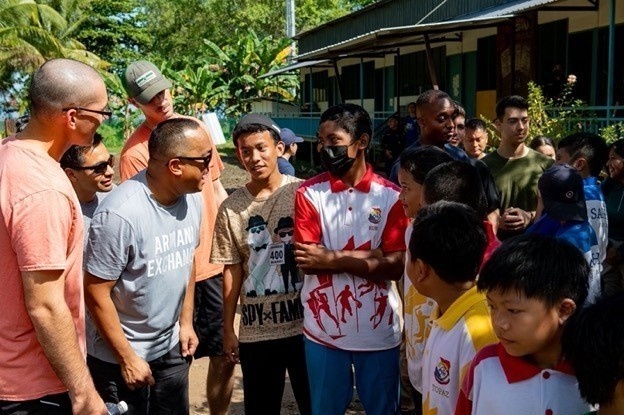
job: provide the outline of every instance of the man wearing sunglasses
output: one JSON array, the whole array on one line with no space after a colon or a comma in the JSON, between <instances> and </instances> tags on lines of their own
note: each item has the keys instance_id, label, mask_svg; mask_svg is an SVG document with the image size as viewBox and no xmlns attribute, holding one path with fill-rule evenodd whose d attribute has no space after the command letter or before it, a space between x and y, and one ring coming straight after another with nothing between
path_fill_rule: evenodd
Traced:
<instances>
[{"instance_id":1,"label":"man wearing sunglasses","mask_svg":"<svg viewBox=\"0 0 624 415\"><path fill-rule=\"evenodd\" d=\"M188 372L198 341L193 328L194 252L199 242L203 203L200 191L208 182L208 166L211 156L211 149L207 135L194 120L172 119L159 124L151 134L149 145L150 157L147 168L120 185L104 199L92 218L85 258L85 300L98 334L88 340L88 364L99 392L107 402L126 401L131 413L144 414L150 413L189 414Z\"/></svg>"},{"instance_id":2,"label":"man wearing sunglasses","mask_svg":"<svg viewBox=\"0 0 624 415\"><path fill-rule=\"evenodd\" d=\"M2 271L0 301L3 316L0 320L0 414L107 414L106 407L96 391L85 362L85 334L82 263L83 243L83 226L78 199L67 177L59 167L58 160L71 145L86 146L92 144L94 133L105 117L101 113L108 103L105 85L97 71L85 64L67 59L54 59L46 62L33 75L29 89L30 119L24 130L0 143L0 267Z\"/></svg>"},{"instance_id":3,"label":"man wearing sunglasses","mask_svg":"<svg viewBox=\"0 0 624 415\"><path fill-rule=\"evenodd\" d=\"M210 361L207 376L207 398L211 414L220 415L227 414L233 388L234 368L223 353L223 297L222 293L223 267L209 262L215 220L218 206L228 196L219 178L224 166L211 139L209 139L213 156L209 166L209 176L211 180L203 189L204 207L201 242L196 253L196 269L195 326L200 342L195 358L210 356ZM169 119L183 117L174 111L172 98L170 92L171 84L151 62L138 61L131 64L123 74L122 80L130 102L142 111L146 119L126 141L120 156L120 170L121 180L125 181L146 167L149 159L148 148L148 140L150 133L159 123ZM184 117L197 121L209 138L209 132L201 121L191 117Z\"/></svg>"},{"instance_id":4,"label":"man wearing sunglasses","mask_svg":"<svg viewBox=\"0 0 624 415\"><path fill-rule=\"evenodd\" d=\"M62 156L60 163L72 185L80 203L84 222L85 236L85 249L91 219L96 209L102 201L115 186L113 182L113 176L114 156L110 154L102 141L102 136L96 132L93 144L88 146L73 145Z\"/></svg>"}]
</instances>

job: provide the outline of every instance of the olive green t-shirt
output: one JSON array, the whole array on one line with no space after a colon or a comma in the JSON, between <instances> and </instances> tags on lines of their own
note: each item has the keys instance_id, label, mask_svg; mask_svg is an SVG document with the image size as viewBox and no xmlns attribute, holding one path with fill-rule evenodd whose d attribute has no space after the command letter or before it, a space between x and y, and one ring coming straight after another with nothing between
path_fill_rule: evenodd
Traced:
<instances>
[{"instance_id":1,"label":"olive green t-shirt","mask_svg":"<svg viewBox=\"0 0 624 415\"><path fill-rule=\"evenodd\" d=\"M510 207L520 208L526 211L536 211L538 200L538 181L543 172L551 166L554 162L552 159L529 148L528 154L523 157L515 159L508 159L501 156L495 151L485 156L482 160L489 168L495 183L500 193L500 200L501 214L506 209Z\"/></svg>"}]
</instances>

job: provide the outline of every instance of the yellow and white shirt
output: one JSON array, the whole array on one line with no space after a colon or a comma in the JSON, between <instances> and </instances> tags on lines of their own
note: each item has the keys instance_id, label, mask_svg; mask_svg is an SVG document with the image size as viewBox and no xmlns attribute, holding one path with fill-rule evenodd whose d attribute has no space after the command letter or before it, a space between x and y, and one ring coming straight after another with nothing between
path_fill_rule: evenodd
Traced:
<instances>
[{"instance_id":1,"label":"yellow and white shirt","mask_svg":"<svg viewBox=\"0 0 624 415\"><path fill-rule=\"evenodd\" d=\"M431 331L426 341L423 358L422 376L423 394L423 415L445 415L454 413L463 378L477 351L488 345L498 341L492 328L490 314L484 294L478 293L475 286L457 299L444 314L440 315L437 307L433 310Z\"/></svg>"}]
</instances>

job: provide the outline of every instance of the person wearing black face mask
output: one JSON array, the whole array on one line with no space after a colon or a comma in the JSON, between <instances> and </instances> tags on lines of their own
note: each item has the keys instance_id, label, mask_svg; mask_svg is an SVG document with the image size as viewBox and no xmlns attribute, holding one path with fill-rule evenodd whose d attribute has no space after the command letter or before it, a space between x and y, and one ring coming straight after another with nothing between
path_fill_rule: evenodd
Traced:
<instances>
[{"instance_id":1,"label":"person wearing black face mask","mask_svg":"<svg viewBox=\"0 0 624 415\"><path fill-rule=\"evenodd\" d=\"M348 148L357 142L352 143L347 145L335 145L321 146L320 154L321 156L321 161L324 167L333 175L337 177L342 177L348 172L356 161L356 157L350 157L348 153Z\"/></svg>"},{"instance_id":2,"label":"person wearing black face mask","mask_svg":"<svg viewBox=\"0 0 624 415\"><path fill-rule=\"evenodd\" d=\"M402 277L405 246L404 235L407 224L395 185L374 173L371 165L366 163L365 153L372 136L371 119L363 108L354 104L341 104L322 113L317 135L322 146L320 150L322 163L329 170L304 182L298 190L295 199L295 257L298 265L306 274L301 292L301 301L304 311L305 348L313 414L331 415L344 413L353 393L352 364L357 378L358 393L367 414L384 415L394 412L398 405L399 353L400 336L398 298L391 281Z\"/></svg>"}]
</instances>

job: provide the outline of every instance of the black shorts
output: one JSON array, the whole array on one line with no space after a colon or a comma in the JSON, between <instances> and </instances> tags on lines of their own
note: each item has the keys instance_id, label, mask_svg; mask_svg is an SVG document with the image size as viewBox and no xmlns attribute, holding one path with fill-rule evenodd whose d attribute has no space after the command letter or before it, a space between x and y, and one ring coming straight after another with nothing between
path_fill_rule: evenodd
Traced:
<instances>
[{"instance_id":1,"label":"black shorts","mask_svg":"<svg viewBox=\"0 0 624 415\"><path fill-rule=\"evenodd\" d=\"M195 359L207 356L219 356L224 355L223 346L224 331L223 330L224 323L223 304L223 274L218 274L216 276L197 282L195 286L194 309L194 329L199 339L199 345L194 355Z\"/></svg>"}]
</instances>

